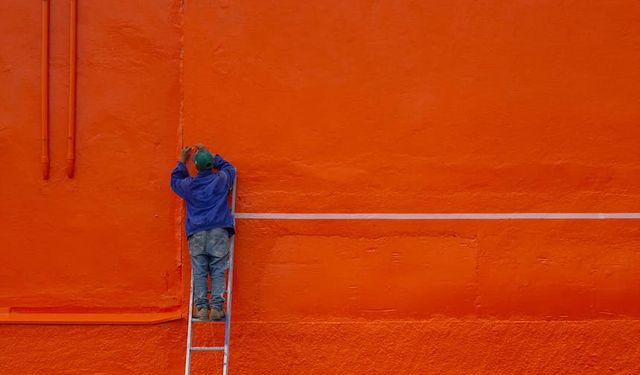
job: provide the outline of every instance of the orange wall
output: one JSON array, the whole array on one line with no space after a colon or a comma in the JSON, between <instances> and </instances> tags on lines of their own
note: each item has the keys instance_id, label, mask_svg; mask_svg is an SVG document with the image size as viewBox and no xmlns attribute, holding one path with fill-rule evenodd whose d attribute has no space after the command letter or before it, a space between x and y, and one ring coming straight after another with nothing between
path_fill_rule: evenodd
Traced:
<instances>
[{"instance_id":1,"label":"orange wall","mask_svg":"<svg viewBox=\"0 0 640 375\"><path fill-rule=\"evenodd\" d=\"M232 4L200 1L187 4L185 15L185 142L203 140L236 162L240 172L240 211L259 212L634 212L640 210L639 101L640 22L640 8L631 2L578 4L560 2L505 4L498 2L379 2L279 2L249 1ZM434 315L581 319L629 316L640 317L640 233L635 222L391 222L274 223L242 222L239 252L239 315L244 318L383 319L428 318Z\"/></svg>"},{"instance_id":2,"label":"orange wall","mask_svg":"<svg viewBox=\"0 0 640 375\"><path fill-rule=\"evenodd\" d=\"M181 143L203 142L236 164L239 171L239 212L640 212L640 104L640 7L634 1L521 1L343 2L257 1L80 1L78 36L78 135L76 178L64 175L68 80L68 2L54 1L51 10L51 180L43 181L40 174L40 1L11 1L0 3L0 173L1 230L0 321L3 313L155 313L184 309L186 249L181 249L180 206L168 187L168 176ZM640 373L640 231L635 221L448 221L430 222L312 221L304 222L241 220L238 229L231 368L233 374L280 374L567 373ZM0 358L0 373L177 374L182 372L186 326L183 320L146 326L0 325ZM195 342L221 340L219 327L199 327ZM195 354L196 374L220 360L212 354Z\"/></svg>"},{"instance_id":3,"label":"orange wall","mask_svg":"<svg viewBox=\"0 0 640 375\"><path fill-rule=\"evenodd\" d=\"M622 211L638 210L640 152L636 152L638 109L639 10L635 2L516 2L482 1L376 2L358 1L286 2L244 1L227 6L215 1L189 1L185 15L185 141L204 139L210 143L224 137L218 148L232 154L243 173L242 208L249 211L356 211L415 212Z\"/></svg>"},{"instance_id":4,"label":"orange wall","mask_svg":"<svg viewBox=\"0 0 640 375\"><path fill-rule=\"evenodd\" d=\"M0 103L2 107L0 148L4 156L0 172L4 177L0 193L3 214L0 241L6 251L0 252L0 262L3 266L0 288L0 306L23 310L59 309L66 311L81 311L174 308L181 302L180 256L176 251L176 203L167 188L167 171L174 164L179 116L179 7L175 4L157 5L155 1L98 3L82 1L79 7L77 135L77 156L76 177L68 180L64 171L66 152L68 76L68 3L54 1L51 7L50 109L51 119L51 179L42 181L40 166L40 87L41 1L5 1L0 7L2 41L0 45L1 67Z\"/></svg>"}]
</instances>

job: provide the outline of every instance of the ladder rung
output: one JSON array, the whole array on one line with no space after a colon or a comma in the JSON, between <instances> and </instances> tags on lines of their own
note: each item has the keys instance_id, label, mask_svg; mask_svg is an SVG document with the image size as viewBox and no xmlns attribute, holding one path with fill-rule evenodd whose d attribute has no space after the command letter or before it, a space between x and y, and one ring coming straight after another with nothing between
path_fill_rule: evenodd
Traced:
<instances>
[{"instance_id":1,"label":"ladder rung","mask_svg":"<svg viewBox=\"0 0 640 375\"><path fill-rule=\"evenodd\" d=\"M223 351L224 349L223 345L222 347L192 347L191 350L194 351Z\"/></svg>"},{"instance_id":2,"label":"ladder rung","mask_svg":"<svg viewBox=\"0 0 640 375\"><path fill-rule=\"evenodd\" d=\"M212 323L225 323L226 319L218 320L203 320L195 318L192 318L191 321L194 322Z\"/></svg>"}]
</instances>

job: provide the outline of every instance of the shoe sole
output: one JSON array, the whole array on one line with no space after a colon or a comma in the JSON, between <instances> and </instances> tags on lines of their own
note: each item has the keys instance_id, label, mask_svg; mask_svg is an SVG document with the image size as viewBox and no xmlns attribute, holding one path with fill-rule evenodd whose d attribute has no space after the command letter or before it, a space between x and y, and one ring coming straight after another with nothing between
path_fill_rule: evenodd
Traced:
<instances>
[{"instance_id":1,"label":"shoe sole","mask_svg":"<svg viewBox=\"0 0 640 375\"><path fill-rule=\"evenodd\" d=\"M212 321L224 321L226 317L226 314L223 313L222 316L215 318L211 315L209 315L209 320Z\"/></svg>"}]
</instances>

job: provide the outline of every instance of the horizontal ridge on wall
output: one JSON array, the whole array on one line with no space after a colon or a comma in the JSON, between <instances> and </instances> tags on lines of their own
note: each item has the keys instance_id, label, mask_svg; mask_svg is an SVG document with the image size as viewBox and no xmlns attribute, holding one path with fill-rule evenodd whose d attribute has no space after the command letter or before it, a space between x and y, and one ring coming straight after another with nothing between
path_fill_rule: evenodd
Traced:
<instances>
[{"instance_id":1,"label":"horizontal ridge on wall","mask_svg":"<svg viewBox=\"0 0 640 375\"><path fill-rule=\"evenodd\" d=\"M640 213L630 212L632 213L237 213L235 218L240 219L263 220L587 220L620 219L640 219Z\"/></svg>"},{"instance_id":2,"label":"horizontal ridge on wall","mask_svg":"<svg viewBox=\"0 0 640 375\"><path fill-rule=\"evenodd\" d=\"M98 324L102 325L109 324L128 324L132 325L143 324L157 324L181 319L183 317L180 310L174 310L176 311L147 313L30 313L8 312L4 313L0 312L0 324L52 324L67 325L90 324Z\"/></svg>"}]
</instances>

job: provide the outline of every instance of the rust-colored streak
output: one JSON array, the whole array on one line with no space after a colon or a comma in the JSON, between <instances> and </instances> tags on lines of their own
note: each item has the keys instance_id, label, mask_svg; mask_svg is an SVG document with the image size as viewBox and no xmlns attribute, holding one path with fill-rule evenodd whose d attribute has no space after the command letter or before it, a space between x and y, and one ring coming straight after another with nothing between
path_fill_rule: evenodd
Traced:
<instances>
[{"instance_id":1,"label":"rust-colored streak","mask_svg":"<svg viewBox=\"0 0 640 375\"><path fill-rule=\"evenodd\" d=\"M49 156L49 76L48 72L49 54L49 0L42 0L42 18L41 65L41 154L42 176L45 180L49 178L50 161Z\"/></svg>"},{"instance_id":2,"label":"rust-colored streak","mask_svg":"<svg viewBox=\"0 0 640 375\"><path fill-rule=\"evenodd\" d=\"M76 124L76 105L77 57L77 0L70 0L69 36L69 85L68 108L68 123L67 146L67 157L66 172L68 177L73 178L75 171L75 146Z\"/></svg>"}]
</instances>

